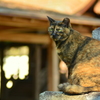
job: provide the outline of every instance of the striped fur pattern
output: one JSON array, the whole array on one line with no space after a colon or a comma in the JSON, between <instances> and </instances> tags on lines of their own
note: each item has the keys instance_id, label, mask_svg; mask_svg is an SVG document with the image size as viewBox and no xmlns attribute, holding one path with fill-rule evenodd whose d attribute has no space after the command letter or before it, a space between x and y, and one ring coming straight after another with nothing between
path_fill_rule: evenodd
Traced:
<instances>
[{"instance_id":1,"label":"striped fur pattern","mask_svg":"<svg viewBox=\"0 0 100 100\"><path fill-rule=\"evenodd\" d=\"M51 38L52 38L56 45L57 51L58 54L60 59L64 61L68 67L68 82L66 83L61 84L58 86L59 90L60 90L66 93L71 94L81 94L91 92L100 92L100 41L96 40L96 39L81 35L81 34L72 28L70 22L69 18L62 19L64 20L62 21L56 21L53 19L49 17L48 18L50 25L48 29Z\"/></svg>"}]
</instances>

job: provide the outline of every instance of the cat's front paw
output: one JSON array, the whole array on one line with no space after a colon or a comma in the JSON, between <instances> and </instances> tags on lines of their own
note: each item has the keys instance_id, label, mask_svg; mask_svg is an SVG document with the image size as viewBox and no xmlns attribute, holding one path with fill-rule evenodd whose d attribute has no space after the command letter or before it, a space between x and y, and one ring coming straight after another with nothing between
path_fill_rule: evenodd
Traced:
<instances>
[{"instance_id":1,"label":"cat's front paw","mask_svg":"<svg viewBox=\"0 0 100 100\"><path fill-rule=\"evenodd\" d=\"M58 86L59 90L65 92L63 93L72 94L83 94L89 92L88 88L80 86L81 85L74 85L76 84L71 85L70 83L65 83L61 84Z\"/></svg>"},{"instance_id":2,"label":"cat's front paw","mask_svg":"<svg viewBox=\"0 0 100 100\"><path fill-rule=\"evenodd\" d=\"M70 85L68 82L67 83L59 84L58 87L59 90L64 92L66 87Z\"/></svg>"}]
</instances>

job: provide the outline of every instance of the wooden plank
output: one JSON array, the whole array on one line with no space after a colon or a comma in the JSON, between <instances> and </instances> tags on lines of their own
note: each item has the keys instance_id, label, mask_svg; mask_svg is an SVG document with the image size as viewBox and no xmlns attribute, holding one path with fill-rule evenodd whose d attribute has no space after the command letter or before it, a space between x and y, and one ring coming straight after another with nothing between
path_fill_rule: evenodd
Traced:
<instances>
[{"instance_id":1,"label":"wooden plank","mask_svg":"<svg viewBox=\"0 0 100 100\"><path fill-rule=\"evenodd\" d=\"M65 14L70 14L68 15L72 14L76 14L80 11L81 13L81 10L83 14L84 13L87 9L91 7L91 5L97 0L63 0L63 2L60 1L62 0L49 0L51 1L47 0L41 0L43 1L39 0L2 0L0 4L0 6L11 8L27 9L34 10L40 9L41 11L41 9L50 11L57 12ZM84 12L83 11L84 8ZM76 6L77 5L79 6Z\"/></svg>"},{"instance_id":2,"label":"wooden plank","mask_svg":"<svg viewBox=\"0 0 100 100\"><path fill-rule=\"evenodd\" d=\"M24 33L2 33L1 31L0 36L0 41L4 41L17 42L31 43L47 44L51 43L50 42L50 40L49 35L45 35L41 34L40 36L40 34L36 34Z\"/></svg>"},{"instance_id":3,"label":"wooden plank","mask_svg":"<svg viewBox=\"0 0 100 100\"><path fill-rule=\"evenodd\" d=\"M24 27L11 28L8 27L8 30L5 26L5 29L0 29L0 32L3 33L7 32L8 33L30 33L28 32L33 33L33 31L36 31L32 28L22 28ZM44 32L45 34L45 31L41 30L41 31L39 30L37 30L41 32L42 31L42 34Z\"/></svg>"},{"instance_id":4,"label":"wooden plank","mask_svg":"<svg viewBox=\"0 0 100 100\"><path fill-rule=\"evenodd\" d=\"M0 15L9 16L16 17L27 18L32 19L36 19L40 21L42 20L43 21L48 21L46 16L49 16L57 20L61 20L66 17L70 18L72 24L86 25L93 26L100 26L100 19L98 18L93 18L80 16L68 15L67 14L53 13L54 12L51 13L47 11L44 12L39 10L36 11L26 10L10 9L0 7Z\"/></svg>"},{"instance_id":5,"label":"wooden plank","mask_svg":"<svg viewBox=\"0 0 100 100\"><path fill-rule=\"evenodd\" d=\"M80 33L85 36L92 37L92 33Z\"/></svg>"},{"instance_id":6,"label":"wooden plank","mask_svg":"<svg viewBox=\"0 0 100 100\"><path fill-rule=\"evenodd\" d=\"M100 15L100 0L98 0L93 9L96 14Z\"/></svg>"},{"instance_id":7,"label":"wooden plank","mask_svg":"<svg viewBox=\"0 0 100 100\"><path fill-rule=\"evenodd\" d=\"M85 2L86 2L85 4L82 4L82 2L80 3L85 6L81 9L79 8L79 11L78 12L76 12L76 15L81 15L85 13L95 3L96 0L91 0L89 1L89 0L86 0ZM76 7L75 3L73 3L75 8ZM78 2L80 1L82 1L82 0L79 0ZM84 1L84 0L83 0ZM80 6L81 6L81 5Z\"/></svg>"},{"instance_id":8,"label":"wooden plank","mask_svg":"<svg viewBox=\"0 0 100 100\"><path fill-rule=\"evenodd\" d=\"M8 17L0 16L0 25L11 26L15 27L19 27L23 28L24 27L33 29L42 30L47 30L48 24L48 23L44 21L40 21L35 19L28 19L20 18L12 17Z\"/></svg>"}]
</instances>

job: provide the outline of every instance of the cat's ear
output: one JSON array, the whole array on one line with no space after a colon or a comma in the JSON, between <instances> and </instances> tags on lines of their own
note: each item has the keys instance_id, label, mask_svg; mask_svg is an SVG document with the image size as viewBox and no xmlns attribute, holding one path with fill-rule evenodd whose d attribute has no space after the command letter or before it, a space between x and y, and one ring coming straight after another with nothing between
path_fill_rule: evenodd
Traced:
<instances>
[{"instance_id":1,"label":"cat's ear","mask_svg":"<svg viewBox=\"0 0 100 100\"><path fill-rule=\"evenodd\" d=\"M48 19L50 23L50 26L54 21L55 23L55 20L47 16Z\"/></svg>"},{"instance_id":2,"label":"cat's ear","mask_svg":"<svg viewBox=\"0 0 100 100\"><path fill-rule=\"evenodd\" d=\"M70 19L68 18L64 18L63 21L62 21L65 26L65 27L69 27L70 25Z\"/></svg>"}]
</instances>

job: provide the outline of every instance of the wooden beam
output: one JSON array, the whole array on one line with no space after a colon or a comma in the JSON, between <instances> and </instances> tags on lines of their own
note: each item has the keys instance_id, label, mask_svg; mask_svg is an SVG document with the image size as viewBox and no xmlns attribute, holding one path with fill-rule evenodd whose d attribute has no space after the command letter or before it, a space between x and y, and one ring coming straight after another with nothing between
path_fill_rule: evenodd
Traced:
<instances>
[{"instance_id":1,"label":"wooden beam","mask_svg":"<svg viewBox=\"0 0 100 100\"><path fill-rule=\"evenodd\" d=\"M96 14L100 15L100 0L98 0L93 9Z\"/></svg>"},{"instance_id":2,"label":"wooden beam","mask_svg":"<svg viewBox=\"0 0 100 100\"><path fill-rule=\"evenodd\" d=\"M24 27L20 28L22 27L19 27L15 28L10 28L6 29L8 28L2 29L0 29L0 32L5 33L5 32L10 33L10 32L13 33L20 33L18 32L22 33L20 32L25 33L33 32L36 31L32 28L22 28ZM40 30L36 30L37 32L40 31ZM43 31L41 30L41 31L45 33L45 31Z\"/></svg>"},{"instance_id":3,"label":"wooden beam","mask_svg":"<svg viewBox=\"0 0 100 100\"><path fill-rule=\"evenodd\" d=\"M27 1L21 0L16 0L18 1L14 0L1 0L0 5L1 6L3 7L14 8L12 9L17 8L22 9L33 10L42 9L46 11L46 10L50 11L57 12L65 14L68 13L66 14L72 15L76 14L80 11L81 13L81 10L83 14L87 9L91 7L91 5L97 0L75 0L77 1L69 0L63 0L63 2L57 1L59 0L53 0L55 1L51 0L50 2L47 0L41 0L43 1L39 0L31 0L30 2L26 0ZM84 12L83 10L84 8ZM82 5L79 5L80 4ZM79 6L76 6L77 5Z\"/></svg>"},{"instance_id":4,"label":"wooden beam","mask_svg":"<svg viewBox=\"0 0 100 100\"><path fill-rule=\"evenodd\" d=\"M32 34L28 33L2 33L1 31L0 36L0 41L5 41L16 42L20 42L24 43L22 42L27 43L34 43L45 44L49 44L50 40L49 35L45 35L41 34L42 35L38 34L34 34L30 33Z\"/></svg>"},{"instance_id":5,"label":"wooden beam","mask_svg":"<svg viewBox=\"0 0 100 100\"><path fill-rule=\"evenodd\" d=\"M24 18L10 17L0 16L0 25L11 26L15 27L24 28L22 27L28 28L40 30L47 30L48 24L47 22L39 20L33 19Z\"/></svg>"},{"instance_id":6,"label":"wooden beam","mask_svg":"<svg viewBox=\"0 0 100 100\"><path fill-rule=\"evenodd\" d=\"M24 18L32 19L36 19L40 21L44 21L47 22L48 20L47 21L47 16L49 16L53 18L58 20L62 20L62 19L67 17L70 18L72 24L86 25L93 26L100 26L100 19L98 18L85 17L81 16L70 15L58 13L54 13L54 12L51 13L47 11L44 12L39 10L35 11L28 10L24 10L12 9L4 8L0 7L0 15L7 16L17 17Z\"/></svg>"},{"instance_id":7,"label":"wooden beam","mask_svg":"<svg viewBox=\"0 0 100 100\"><path fill-rule=\"evenodd\" d=\"M85 36L92 37L92 33L82 33L84 32L80 33Z\"/></svg>"}]
</instances>

